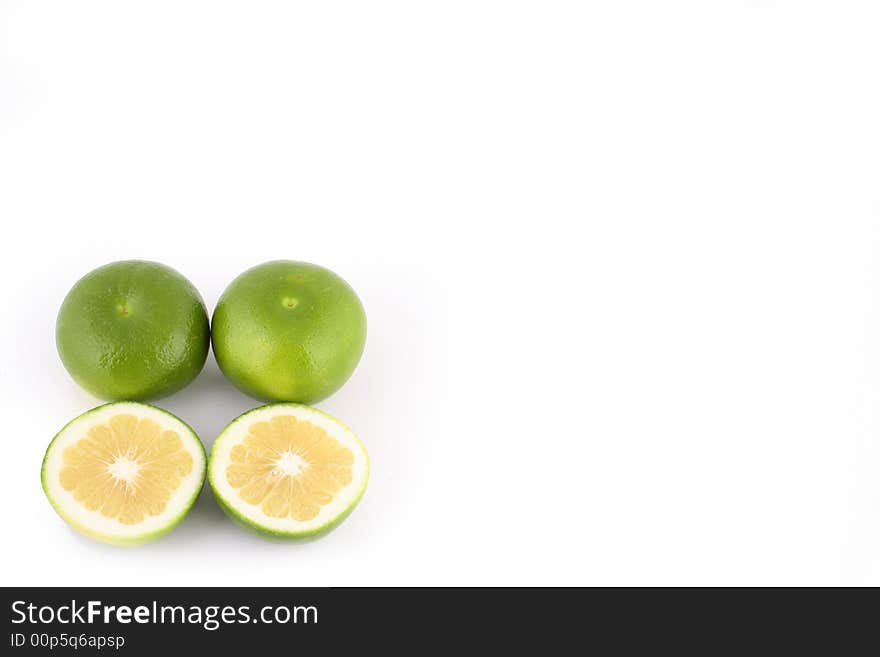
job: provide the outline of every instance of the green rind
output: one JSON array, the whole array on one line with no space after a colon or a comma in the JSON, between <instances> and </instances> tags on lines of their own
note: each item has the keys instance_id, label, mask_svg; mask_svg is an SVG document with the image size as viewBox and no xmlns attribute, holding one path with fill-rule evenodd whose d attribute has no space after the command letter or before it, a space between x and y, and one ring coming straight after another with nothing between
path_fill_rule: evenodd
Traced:
<instances>
[{"instance_id":1,"label":"green rind","mask_svg":"<svg viewBox=\"0 0 880 657\"><path fill-rule=\"evenodd\" d=\"M204 446L197 433L185 422L175 415L166 410L153 405L137 401L116 401L100 405L87 411L72 419L58 431L46 449L41 466L41 485L48 500L55 511L67 524L81 534L98 541L112 545L126 547L142 545L164 536L175 528L192 509L203 487L208 468L208 459ZM174 517L167 525L160 529L131 537L120 538L115 536L96 532L76 522L66 515L49 493L46 482L47 473L46 468L49 453L53 445L60 435L70 426L79 420L101 409L120 404L135 404L149 407L173 418L183 424L192 435L201 449L205 466L200 485L195 489L195 493L183 508L180 514Z\"/></svg>"},{"instance_id":2,"label":"green rind","mask_svg":"<svg viewBox=\"0 0 880 657\"><path fill-rule=\"evenodd\" d=\"M337 527L353 512L365 493L370 478L370 463L369 454L358 436L346 425L335 417L324 411L308 405L290 402L277 402L264 405L245 412L233 419L221 432L213 444L208 458L207 471L207 479L214 498L218 505L235 523L264 537L286 542L303 543L315 540L325 535ZM322 414L349 431L361 446L366 458L366 474L362 486L346 510L323 525L311 530L300 532L284 532L267 528L255 522L235 509L222 495L216 486L213 478L212 465L216 447L227 430L234 424L249 414L277 406L284 407L296 407L305 408Z\"/></svg>"},{"instance_id":3,"label":"green rind","mask_svg":"<svg viewBox=\"0 0 880 657\"><path fill-rule=\"evenodd\" d=\"M109 263L91 271L77 281L64 298L56 319L55 337L58 354L65 368L76 383L94 396L109 401L146 401L165 397L184 388L196 378L203 368L210 348L210 322L204 301L195 286L181 273L162 263L138 260L127 260ZM131 314L123 318L118 312L120 302L131 308Z\"/></svg>"},{"instance_id":4,"label":"green rind","mask_svg":"<svg viewBox=\"0 0 880 657\"><path fill-rule=\"evenodd\" d=\"M211 337L214 354L219 368L230 382L247 395L265 402L317 403L338 391L353 374L363 354L367 332L367 318L362 304L355 290L335 272L315 264L295 261L278 260L263 263L247 270L234 279L222 293L215 307L211 321ZM284 308L283 301L288 298L297 300L290 310Z\"/></svg>"}]
</instances>

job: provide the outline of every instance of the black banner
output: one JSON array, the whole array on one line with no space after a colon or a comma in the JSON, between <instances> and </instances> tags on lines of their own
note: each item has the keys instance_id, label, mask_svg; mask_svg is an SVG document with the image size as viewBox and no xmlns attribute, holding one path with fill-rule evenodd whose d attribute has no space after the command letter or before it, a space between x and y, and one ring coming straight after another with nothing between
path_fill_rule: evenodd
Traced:
<instances>
[{"instance_id":1,"label":"black banner","mask_svg":"<svg viewBox=\"0 0 880 657\"><path fill-rule=\"evenodd\" d=\"M5 636L0 654L152 654L165 650L175 655L190 649L230 652L275 649L320 651L320 655L337 655L344 649L372 652L391 649L419 653L440 648L468 652L475 647L531 649L538 654L578 653L600 646L612 652L663 648L711 651L722 648L753 651L788 650L798 644L839 653L845 646L868 646L875 608L872 591L817 590L605 589L462 589L156 588L7 588L2 590Z\"/></svg>"}]
</instances>

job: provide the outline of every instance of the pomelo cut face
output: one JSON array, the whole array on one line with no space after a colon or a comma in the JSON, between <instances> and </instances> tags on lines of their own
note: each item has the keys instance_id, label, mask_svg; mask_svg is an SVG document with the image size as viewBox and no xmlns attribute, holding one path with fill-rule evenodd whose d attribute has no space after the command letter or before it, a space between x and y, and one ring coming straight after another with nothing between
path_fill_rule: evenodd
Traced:
<instances>
[{"instance_id":1,"label":"pomelo cut face","mask_svg":"<svg viewBox=\"0 0 880 657\"><path fill-rule=\"evenodd\" d=\"M279 403L256 408L234 420L215 441L209 460L208 477L212 489L222 508L237 521L261 533L280 538L307 539L322 535L338 525L354 508L363 495L369 477L369 459L365 448L351 430L334 418L316 409L299 404Z\"/></svg>"},{"instance_id":2,"label":"pomelo cut face","mask_svg":"<svg viewBox=\"0 0 880 657\"><path fill-rule=\"evenodd\" d=\"M204 482L206 467L205 450L193 430L173 415L153 406L134 402L117 402L98 407L78 417L62 429L47 449L42 468L42 484L49 501L61 517L80 533L103 542L122 545L141 544L165 534L181 521L193 504Z\"/></svg>"}]
</instances>

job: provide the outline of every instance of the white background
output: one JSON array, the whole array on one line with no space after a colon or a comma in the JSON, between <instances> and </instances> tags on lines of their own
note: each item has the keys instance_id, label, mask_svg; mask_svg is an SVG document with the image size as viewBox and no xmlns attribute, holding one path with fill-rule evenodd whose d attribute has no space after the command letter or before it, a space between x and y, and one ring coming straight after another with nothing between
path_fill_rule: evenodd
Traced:
<instances>
[{"instance_id":1,"label":"white background","mask_svg":"<svg viewBox=\"0 0 880 657\"><path fill-rule=\"evenodd\" d=\"M0 3L0 286L0 397L2 412L0 583L98 585L880 584L880 448L876 434L880 327L874 307L880 192L880 7L871 1L500 2L175 2L7 2ZM53 513L39 485L44 447L66 421L98 403L71 382L54 351L54 319L64 294L81 275L106 262L130 257L157 260L177 268L200 289L210 310L230 279L253 264L279 257L317 262L341 273L360 293L370 319L366 354L349 384L320 406L350 424L372 452L372 481L358 510L333 534L306 546L270 544L228 522L206 491L175 533L143 548L115 549L77 536ZM192 424L208 446L227 421L256 404L224 381L211 356L203 374L188 389L158 403Z\"/></svg>"}]
</instances>

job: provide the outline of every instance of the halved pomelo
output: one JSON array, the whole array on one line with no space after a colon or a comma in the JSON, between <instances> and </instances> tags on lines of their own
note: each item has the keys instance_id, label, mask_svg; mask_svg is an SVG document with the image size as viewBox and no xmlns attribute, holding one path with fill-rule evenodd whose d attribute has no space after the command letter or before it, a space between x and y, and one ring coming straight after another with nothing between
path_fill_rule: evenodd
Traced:
<instances>
[{"instance_id":1,"label":"halved pomelo","mask_svg":"<svg viewBox=\"0 0 880 657\"><path fill-rule=\"evenodd\" d=\"M141 544L165 534L180 522L192 506L204 483L206 464L205 451L195 432L177 417L157 407L137 402L116 402L97 407L75 418L56 435L46 451L41 474L43 488L51 504L62 518L80 533L100 541L120 545Z\"/></svg>"},{"instance_id":2,"label":"halved pomelo","mask_svg":"<svg viewBox=\"0 0 880 657\"><path fill-rule=\"evenodd\" d=\"M349 515L363 495L369 476L369 461L366 449L350 429L328 414L307 406L290 403L275 403L254 409L233 420L215 441L209 458L208 479L218 503L233 519L258 532L278 538L301 539L315 538L333 529Z\"/></svg>"}]
</instances>

